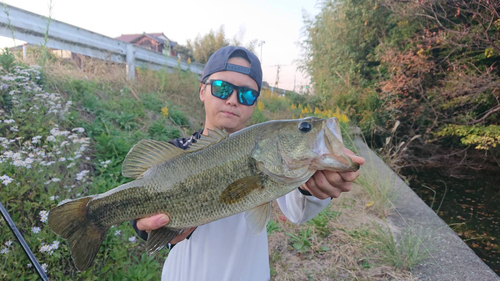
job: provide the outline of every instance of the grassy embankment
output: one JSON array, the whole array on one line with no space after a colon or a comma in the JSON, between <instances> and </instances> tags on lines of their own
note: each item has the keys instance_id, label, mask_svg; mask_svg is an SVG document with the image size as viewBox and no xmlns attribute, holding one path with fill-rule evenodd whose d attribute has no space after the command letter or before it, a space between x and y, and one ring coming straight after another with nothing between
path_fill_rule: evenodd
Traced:
<instances>
[{"instance_id":1,"label":"grassy embankment","mask_svg":"<svg viewBox=\"0 0 500 281\"><path fill-rule=\"evenodd\" d=\"M47 61L43 70L32 66L33 61L17 62L19 66L3 67L1 71L0 129L1 143L0 149L2 178L0 199L5 205L39 261L45 266L50 279L107 280L127 279L156 280L160 278L162 264L168 253L166 249L153 256L146 255L144 246L127 222L113 227L108 234L93 266L85 272L77 272L72 263L66 244L48 228L45 213L64 199L103 192L130 180L121 176L121 164L129 149L141 139L148 138L166 141L171 138L186 136L202 127L204 111L197 97L198 84L192 74L179 71L172 73L156 72L140 69L136 82L125 81L125 67L91 60L86 61L84 71L69 63L52 58ZM298 226L287 221L276 206L269 227L271 273L274 280L385 280L389 279L412 280L410 269L425 256L418 242L404 230L397 230L384 220L393 206L384 194L392 194L390 180L379 180L376 171L364 171L352 191L334 200L329 207L307 224ZM348 119L337 110L319 111L264 92L252 118L253 124L267 120L314 115L326 117L337 116L346 128ZM36 280L37 276L3 220L0 229L1 252L0 257L0 280ZM347 145L352 147L350 136L345 134Z\"/></svg>"}]
</instances>

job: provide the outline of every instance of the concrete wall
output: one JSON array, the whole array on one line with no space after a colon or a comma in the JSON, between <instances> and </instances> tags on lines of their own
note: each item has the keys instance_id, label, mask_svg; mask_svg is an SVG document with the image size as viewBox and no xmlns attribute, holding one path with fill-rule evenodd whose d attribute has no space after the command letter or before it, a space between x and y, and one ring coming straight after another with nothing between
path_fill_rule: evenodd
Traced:
<instances>
[{"instance_id":1,"label":"concrete wall","mask_svg":"<svg viewBox=\"0 0 500 281\"><path fill-rule=\"evenodd\" d=\"M423 240L426 235L430 236L430 239L424 240L424 244L430 251L431 257L421 264L415 267L412 272L418 280L463 280L486 281L492 280L499 281L500 277L483 262L462 240L443 220L418 197L404 181L400 178L377 156L371 151L363 141L357 138L355 144L361 156L365 157L367 161L363 169L377 170L379 173L380 178L391 178L395 188L400 195L394 203L395 209L388 219L400 229L407 228L409 224L414 230L423 229Z\"/></svg>"}]
</instances>

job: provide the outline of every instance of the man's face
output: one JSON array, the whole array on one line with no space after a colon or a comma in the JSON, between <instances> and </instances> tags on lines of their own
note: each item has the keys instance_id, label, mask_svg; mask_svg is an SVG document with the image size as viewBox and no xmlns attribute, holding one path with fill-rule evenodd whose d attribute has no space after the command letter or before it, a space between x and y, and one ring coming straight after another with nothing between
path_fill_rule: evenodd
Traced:
<instances>
[{"instance_id":1,"label":"man's face","mask_svg":"<svg viewBox=\"0 0 500 281\"><path fill-rule=\"evenodd\" d=\"M238 102L236 90L234 90L230 97L226 100L215 97L211 94L211 85L201 85L200 96L200 100L204 103L206 114L205 127L211 129L215 126L219 128L225 128L228 133L232 133L244 128L247 122L250 118L253 112L255 105L249 106L243 105ZM238 86L245 86L258 91L258 85L250 76L236 72L230 71L223 71L212 74L207 80L211 79L213 80L218 79L223 80ZM227 61L232 64L244 66L250 68L250 65L248 61L242 58L232 58Z\"/></svg>"}]
</instances>

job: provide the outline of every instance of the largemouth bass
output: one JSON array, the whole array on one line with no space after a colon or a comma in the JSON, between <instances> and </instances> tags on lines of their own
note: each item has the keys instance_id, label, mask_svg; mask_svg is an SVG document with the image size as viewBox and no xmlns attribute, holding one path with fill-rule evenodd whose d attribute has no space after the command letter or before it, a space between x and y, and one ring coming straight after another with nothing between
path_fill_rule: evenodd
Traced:
<instances>
[{"instance_id":1,"label":"largemouth bass","mask_svg":"<svg viewBox=\"0 0 500 281\"><path fill-rule=\"evenodd\" d=\"M90 266L98 251L107 232L112 225L165 212L171 218L167 226L150 232L147 241L147 248L150 253L158 251L177 235L187 228L201 225L245 211L245 218L251 231L258 234L265 229L271 213L271 202L295 189L307 181L317 170L346 171L355 171L360 167L344 154L340 127L337 118L325 119L310 117L305 119L271 121L251 126L230 135L223 130L209 130L208 136L204 136L185 151L167 143L151 140L142 140L131 149L122 165L123 176L136 179L104 193L73 200L60 205L49 211L48 227L67 240L76 268L83 271Z\"/></svg>"}]
</instances>

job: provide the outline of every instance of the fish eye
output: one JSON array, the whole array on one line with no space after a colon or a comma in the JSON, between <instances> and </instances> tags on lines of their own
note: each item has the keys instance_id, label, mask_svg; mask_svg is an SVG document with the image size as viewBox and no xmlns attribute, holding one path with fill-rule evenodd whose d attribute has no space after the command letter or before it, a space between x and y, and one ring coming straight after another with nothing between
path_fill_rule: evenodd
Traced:
<instances>
[{"instance_id":1,"label":"fish eye","mask_svg":"<svg viewBox=\"0 0 500 281\"><path fill-rule=\"evenodd\" d=\"M301 132L306 133L310 131L311 131L312 127L312 124L310 122L304 121L300 123L299 122L298 128Z\"/></svg>"}]
</instances>

